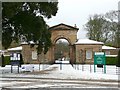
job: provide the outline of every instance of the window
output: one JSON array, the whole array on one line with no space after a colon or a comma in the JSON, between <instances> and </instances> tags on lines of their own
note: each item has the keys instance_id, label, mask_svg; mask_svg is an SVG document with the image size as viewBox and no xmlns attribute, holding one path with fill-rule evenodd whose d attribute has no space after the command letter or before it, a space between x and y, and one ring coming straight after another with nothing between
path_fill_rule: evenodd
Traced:
<instances>
[{"instance_id":1,"label":"window","mask_svg":"<svg viewBox=\"0 0 120 90\"><path fill-rule=\"evenodd\" d=\"M91 50L86 50L86 59L92 59L92 50L90 49Z\"/></svg>"},{"instance_id":2,"label":"window","mask_svg":"<svg viewBox=\"0 0 120 90\"><path fill-rule=\"evenodd\" d=\"M105 51L106 56L107 55L110 55L110 51Z\"/></svg>"},{"instance_id":3,"label":"window","mask_svg":"<svg viewBox=\"0 0 120 90\"><path fill-rule=\"evenodd\" d=\"M37 59L37 51L32 51L32 59Z\"/></svg>"}]
</instances>

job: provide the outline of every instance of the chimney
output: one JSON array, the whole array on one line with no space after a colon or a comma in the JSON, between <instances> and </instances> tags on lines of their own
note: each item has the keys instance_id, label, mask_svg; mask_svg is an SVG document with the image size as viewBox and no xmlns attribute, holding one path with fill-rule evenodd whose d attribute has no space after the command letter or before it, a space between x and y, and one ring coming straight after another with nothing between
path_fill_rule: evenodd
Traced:
<instances>
[{"instance_id":1,"label":"chimney","mask_svg":"<svg viewBox=\"0 0 120 90\"><path fill-rule=\"evenodd\" d=\"M76 24L75 23L74 27L77 28Z\"/></svg>"}]
</instances>

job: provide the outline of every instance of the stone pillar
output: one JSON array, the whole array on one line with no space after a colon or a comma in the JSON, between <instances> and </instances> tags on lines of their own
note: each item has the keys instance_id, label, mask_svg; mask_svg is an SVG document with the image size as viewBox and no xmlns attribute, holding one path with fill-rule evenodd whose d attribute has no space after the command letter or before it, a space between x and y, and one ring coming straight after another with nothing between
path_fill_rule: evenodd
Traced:
<instances>
[{"instance_id":1,"label":"stone pillar","mask_svg":"<svg viewBox=\"0 0 120 90\"><path fill-rule=\"evenodd\" d=\"M55 49L55 45L52 46L51 56L51 60L54 62L55 61L54 58L55 60L54 55Z\"/></svg>"},{"instance_id":2,"label":"stone pillar","mask_svg":"<svg viewBox=\"0 0 120 90\"><path fill-rule=\"evenodd\" d=\"M73 45L72 48L73 60L73 62L76 62L76 56L75 58L76 54L75 49L75 45Z\"/></svg>"},{"instance_id":3,"label":"stone pillar","mask_svg":"<svg viewBox=\"0 0 120 90\"><path fill-rule=\"evenodd\" d=\"M48 58L51 63L52 60L52 56L51 58L52 54L52 46L49 50L49 53Z\"/></svg>"},{"instance_id":4,"label":"stone pillar","mask_svg":"<svg viewBox=\"0 0 120 90\"><path fill-rule=\"evenodd\" d=\"M24 62L25 63L30 63L32 58L31 55L32 57L32 52L30 46L25 44L23 44L22 46L23 50L22 48L22 54Z\"/></svg>"},{"instance_id":5,"label":"stone pillar","mask_svg":"<svg viewBox=\"0 0 120 90\"><path fill-rule=\"evenodd\" d=\"M68 46L70 47L70 62L73 64L75 61L75 47L72 45Z\"/></svg>"},{"instance_id":6,"label":"stone pillar","mask_svg":"<svg viewBox=\"0 0 120 90\"><path fill-rule=\"evenodd\" d=\"M52 45L50 49L50 57L49 58L51 62L52 62L56 61L54 59L54 53L55 45Z\"/></svg>"},{"instance_id":7,"label":"stone pillar","mask_svg":"<svg viewBox=\"0 0 120 90\"><path fill-rule=\"evenodd\" d=\"M83 52L83 56L82 63L84 64L86 61L86 50L84 48Z\"/></svg>"}]
</instances>

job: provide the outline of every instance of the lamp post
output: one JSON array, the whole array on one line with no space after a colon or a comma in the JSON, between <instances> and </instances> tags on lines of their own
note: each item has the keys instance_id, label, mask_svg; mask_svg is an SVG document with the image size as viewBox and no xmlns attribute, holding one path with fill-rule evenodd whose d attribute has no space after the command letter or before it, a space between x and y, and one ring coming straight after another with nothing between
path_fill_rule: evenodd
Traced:
<instances>
[{"instance_id":1,"label":"lamp post","mask_svg":"<svg viewBox=\"0 0 120 90\"><path fill-rule=\"evenodd\" d=\"M43 53L42 57L43 63L43 70L44 68L44 62L45 58L44 51L45 42L42 43L43 47L42 50L43 48Z\"/></svg>"},{"instance_id":2,"label":"lamp post","mask_svg":"<svg viewBox=\"0 0 120 90\"><path fill-rule=\"evenodd\" d=\"M44 57L43 53L44 55L44 50L45 42L42 42L42 47L43 45L42 49L42 53L40 54L41 53L38 54L39 66L39 72L40 70L40 60L42 65L43 63L45 55ZM41 61L40 59L41 57ZM40 39L40 41L41 41L41 40ZM44 66L43 67L44 69Z\"/></svg>"},{"instance_id":3,"label":"lamp post","mask_svg":"<svg viewBox=\"0 0 120 90\"><path fill-rule=\"evenodd\" d=\"M39 64L39 72L40 70L40 59L39 58L40 58L38 53L38 58Z\"/></svg>"}]
</instances>

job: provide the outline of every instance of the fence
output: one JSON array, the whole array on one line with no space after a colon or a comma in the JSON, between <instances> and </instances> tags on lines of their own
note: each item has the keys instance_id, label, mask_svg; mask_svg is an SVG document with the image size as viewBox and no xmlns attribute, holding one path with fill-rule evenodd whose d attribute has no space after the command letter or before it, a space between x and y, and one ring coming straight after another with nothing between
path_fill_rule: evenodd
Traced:
<instances>
[{"instance_id":1,"label":"fence","mask_svg":"<svg viewBox=\"0 0 120 90\"><path fill-rule=\"evenodd\" d=\"M91 65L85 64L74 64L73 67L74 69L88 72L93 73L94 71L94 65L92 63ZM106 65L106 74L119 75L120 75L120 67L116 67L115 65ZM104 68L98 68L96 64L96 73L104 73Z\"/></svg>"}]
</instances>

